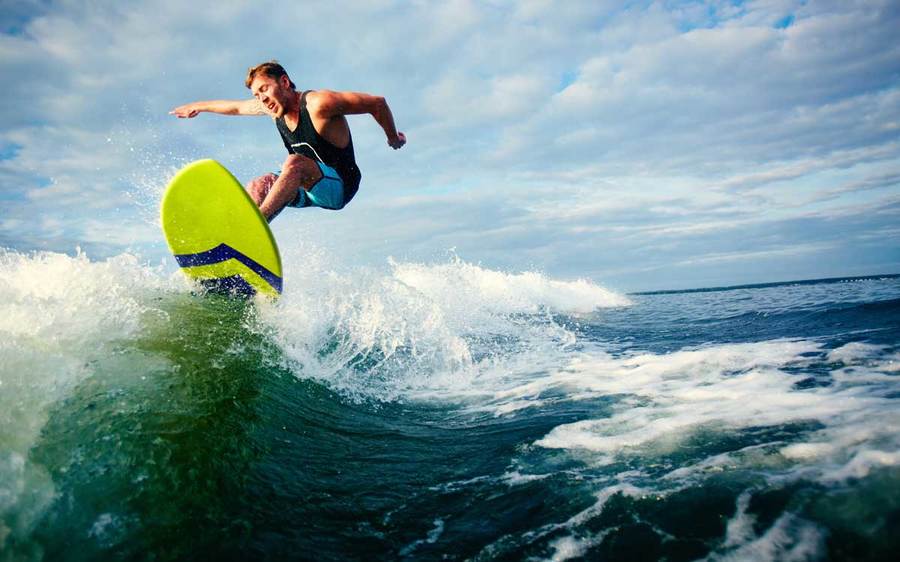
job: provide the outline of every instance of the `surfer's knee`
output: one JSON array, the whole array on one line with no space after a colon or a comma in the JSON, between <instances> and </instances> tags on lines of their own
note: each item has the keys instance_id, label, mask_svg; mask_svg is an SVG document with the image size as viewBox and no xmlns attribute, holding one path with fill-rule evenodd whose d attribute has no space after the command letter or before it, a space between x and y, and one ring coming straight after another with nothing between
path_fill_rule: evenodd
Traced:
<instances>
[{"instance_id":1,"label":"surfer's knee","mask_svg":"<svg viewBox=\"0 0 900 562\"><path fill-rule=\"evenodd\" d=\"M290 154L285 160L282 169L282 174L287 177L298 178L301 186L307 189L317 180L321 177L321 172L316 162L310 158L302 155Z\"/></svg>"},{"instance_id":2,"label":"surfer's knee","mask_svg":"<svg viewBox=\"0 0 900 562\"><path fill-rule=\"evenodd\" d=\"M304 173L310 166L315 164L310 159L304 156L295 154L289 154L282 165L282 173L283 175Z\"/></svg>"},{"instance_id":3,"label":"surfer's knee","mask_svg":"<svg viewBox=\"0 0 900 562\"><path fill-rule=\"evenodd\" d=\"M274 173L270 173L251 180L247 185L247 190L253 200L259 205L265 198L274 183L277 179L277 177Z\"/></svg>"}]
</instances>

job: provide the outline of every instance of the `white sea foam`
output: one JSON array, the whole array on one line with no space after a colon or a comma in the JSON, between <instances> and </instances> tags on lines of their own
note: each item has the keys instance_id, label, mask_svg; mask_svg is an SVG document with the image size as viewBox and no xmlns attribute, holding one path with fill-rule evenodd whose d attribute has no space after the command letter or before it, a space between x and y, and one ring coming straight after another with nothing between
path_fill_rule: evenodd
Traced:
<instances>
[{"instance_id":1,"label":"white sea foam","mask_svg":"<svg viewBox=\"0 0 900 562\"><path fill-rule=\"evenodd\" d=\"M444 264L430 265L389 262L389 272L373 268L359 268L338 274L339 264L329 263L325 254L303 250L302 257L285 261L303 265L287 272L290 284L279 302L261 305L261 318L287 356L299 366L298 374L314 377L352 395L385 400L433 396L445 397L472 392L486 392L471 386L471 381L497 370L505 373L521 371L514 364L522 360L534 368L534 361L549 357L544 351L573 343L573 335L553 322L549 314L582 312L628 304L628 299L582 279L565 283L536 273L509 274L486 269L455 258ZM365 377L347 366L364 361ZM538 315L538 321L523 319L522 315ZM321 349L332 347L331 353L321 354Z\"/></svg>"},{"instance_id":2,"label":"white sea foam","mask_svg":"<svg viewBox=\"0 0 900 562\"><path fill-rule=\"evenodd\" d=\"M89 342L102 334L119 332L126 333L134 328L141 307L135 297L150 288L166 286L167 282L160 272L140 265L136 256L125 254L99 262L91 262L82 252L73 257L55 253L43 253L28 256L4 251L0 256L0 302L3 312L0 316L0 331L11 336L38 338L68 345L80 342Z\"/></svg>"},{"instance_id":3,"label":"white sea foam","mask_svg":"<svg viewBox=\"0 0 900 562\"><path fill-rule=\"evenodd\" d=\"M866 477L875 469L900 466L900 451L888 451L868 449L856 451L847 463L835 469L824 473L824 481L842 482L852 479L858 479ZM892 429L895 433L897 429L895 425Z\"/></svg>"},{"instance_id":4,"label":"white sea foam","mask_svg":"<svg viewBox=\"0 0 900 562\"><path fill-rule=\"evenodd\" d=\"M432 521L434 526L427 534L426 538L417 540L400 550L400 554L403 556L409 556L420 546L428 544L434 544L440 538L444 531L444 522L442 518L437 518Z\"/></svg>"},{"instance_id":5,"label":"white sea foam","mask_svg":"<svg viewBox=\"0 0 900 562\"><path fill-rule=\"evenodd\" d=\"M623 295L612 292L584 279L569 281L556 280L535 272L526 272L513 274L489 270L456 258L448 264L428 265L390 261L395 279L417 290L432 300L444 303L446 307L464 310L477 309L507 314L516 312L533 313L545 308L555 312L572 313L587 313L600 308L631 305L631 301Z\"/></svg>"},{"instance_id":6,"label":"white sea foam","mask_svg":"<svg viewBox=\"0 0 900 562\"><path fill-rule=\"evenodd\" d=\"M660 355L645 354L617 359L599 352L575 358L567 369L558 371L539 381L531 381L504 393L517 397L540 394L552 386L583 396L624 395L609 417L581 421L556 427L536 444L542 447L590 451L596 463L610 463L621 455L658 454L675 447L686 438L704 429L728 430L814 420L827 425L828 443L841 442L843 451L855 444L874 442L874 434L888 436L899 421L890 401L884 397L886 389L870 385L838 384L831 387L795 388L796 378L782 369L807 362L806 355L820 351L819 343L804 341L777 341L751 344L721 345ZM783 451L791 459L807 458L828 451L828 446L812 444L805 446L794 444ZM881 424L871 423L881 416Z\"/></svg>"},{"instance_id":7,"label":"white sea foam","mask_svg":"<svg viewBox=\"0 0 900 562\"><path fill-rule=\"evenodd\" d=\"M880 346L858 342L851 342L828 352L827 357L828 361L834 363L842 363L850 365L859 363L859 361L878 357L883 355L884 346Z\"/></svg>"},{"instance_id":8,"label":"white sea foam","mask_svg":"<svg viewBox=\"0 0 900 562\"><path fill-rule=\"evenodd\" d=\"M606 529L598 533L594 532L584 532L581 526L600 514L609 500L616 495L639 497L645 494L646 490L639 488L627 483L609 485L595 494L595 503L572 516L564 522L547 524L524 534L524 538L531 543L556 532L563 531L569 533L558 539L553 540L550 544L553 551L549 560L562 561L580 557L585 555L589 549L601 543L614 528ZM490 553L495 545L488 545L481 554Z\"/></svg>"},{"instance_id":9,"label":"white sea foam","mask_svg":"<svg viewBox=\"0 0 900 562\"><path fill-rule=\"evenodd\" d=\"M748 492L744 492L737 499L736 511L734 515L728 522L726 528L726 534L723 546L726 548L731 548L745 544L751 541L754 537L753 525L756 519L753 515L748 513L748 509L752 495Z\"/></svg>"},{"instance_id":10,"label":"white sea foam","mask_svg":"<svg viewBox=\"0 0 900 562\"><path fill-rule=\"evenodd\" d=\"M785 412L792 412L791 419L802 419L832 413L830 401L814 392L801 394L790 392L794 381L777 369L776 365L796 361L801 354L818 348L809 342L780 341L755 344L724 345L660 355L643 354L624 358L615 358L600 352L575 358L567 369L556 373L541 382L580 392L585 396L625 395L612 417L578 422L557 427L537 444L549 448L581 448L600 453L611 454L650 445L672 447L685 435L685 431L712 423L732 427L773 424L783 421Z\"/></svg>"},{"instance_id":11,"label":"white sea foam","mask_svg":"<svg viewBox=\"0 0 900 562\"><path fill-rule=\"evenodd\" d=\"M413 289L371 269L360 269L344 276L310 262L317 257L306 255L304 269L290 272L291 284L278 302L262 304L259 316L286 356L296 364L298 375L320 379L333 387L358 396L393 399L398 392L422 376L462 372L472 362L468 345L446 320L445 313L438 304L423 298ZM360 376L352 370L351 363L365 363L368 376ZM320 352L329 347L334 348L327 355Z\"/></svg>"},{"instance_id":12,"label":"white sea foam","mask_svg":"<svg viewBox=\"0 0 900 562\"><path fill-rule=\"evenodd\" d=\"M553 548L553 552L549 559L553 562L561 562L575 558L582 557L590 547L602 541L602 538L592 537L588 539L572 536L564 536L554 541L549 545Z\"/></svg>"},{"instance_id":13,"label":"white sea foam","mask_svg":"<svg viewBox=\"0 0 900 562\"><path fill-rule=\"evenodd\" d=\"M785 513L761 536L740 543L739 547L721 552L715 552L703 559L710 561L769 561L802 562L821 559L825 551L825 533L814 524L790 513ZM747 523L741 522L736 526L741 527ZM746 517L742 512L736 517ZM733 527L729 521L729 530ZM734 543L725 543L729 546Z\"/></svg>"}]
</instances>

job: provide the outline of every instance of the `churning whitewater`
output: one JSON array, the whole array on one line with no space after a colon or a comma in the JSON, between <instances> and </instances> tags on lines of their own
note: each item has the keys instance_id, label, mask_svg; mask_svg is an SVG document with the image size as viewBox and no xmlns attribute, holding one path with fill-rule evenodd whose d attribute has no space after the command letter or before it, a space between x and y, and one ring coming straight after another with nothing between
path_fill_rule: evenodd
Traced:
<instances>
[{"instance_id":1,"label":"churning whitewater","mask_svg":"<svg viewBox=\"0 0 900 562\"><path fill-rule=\"evenodd\" d=\"M0 560L180 559L363 559L880 560L900 547L900 277L777 284L687 292L622 295L587 280L558 280L539 273L494 271L456 258L432 265L388 260L383 267L338 268L310 250L287 275L282 299L245 301L195 293L171 266L150 266L130 253L98 261L84 255L2 252L0 264Z\"/></svg>"}]
</instances>

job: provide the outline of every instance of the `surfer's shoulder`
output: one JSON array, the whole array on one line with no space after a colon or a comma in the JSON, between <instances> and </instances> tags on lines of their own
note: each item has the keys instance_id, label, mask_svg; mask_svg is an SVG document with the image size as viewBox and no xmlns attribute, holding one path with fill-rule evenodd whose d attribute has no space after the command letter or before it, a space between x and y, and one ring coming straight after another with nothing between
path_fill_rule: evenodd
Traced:
<instances>
[{"instance_id":1,"label":"surfer's shoulder","mask_svg":"<svg viewBox=\"0 0 900 562\"><path fill-rule=\"evenodd\" d=\"M335 92L323 89L318 90L308 90L302 93L303 98L305 101L305 106L311 115L320 115L323 107L326 107L329 101L329 96Z\"/></svg>"},{"instance_id":2,"label":"surfer's shoulder","mask_svg":"<svg viewBox=\"0 0 900 562\"><path fill-rule=\"evenodd\" d=\"M306 101L307 106L311 105L315 105L319 104L322 100L322 94L328 92L328 90L307 90L300 93L301 95Z\"/></svg>"}]
</instances>

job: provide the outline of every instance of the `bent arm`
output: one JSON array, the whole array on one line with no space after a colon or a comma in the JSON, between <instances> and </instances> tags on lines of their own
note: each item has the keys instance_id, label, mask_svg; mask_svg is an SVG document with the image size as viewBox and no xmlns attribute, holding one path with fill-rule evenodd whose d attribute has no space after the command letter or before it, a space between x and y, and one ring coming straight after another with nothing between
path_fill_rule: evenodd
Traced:
<instances>
[{"instance_id":1,"label":"bent arm","mask_svg":"<svg viewBox=\"0 0 900 562\"><path fill-rule=\"evenodd\" d=\"M187 104L177 107L170 111L169 114L174 115L180 118L192 118L202 112L208 112L226 115L261 115L265 114L264 108L256 98L245 100L218 100L200 101Z\"/></svg>"},{"instance_id":2,"label":"bent arm","mask_svg":"<svg viewBox=\"0 0 900 562\"><path fill-rule=\"evenodd\" d=\"M323 90L315 93L319 115L324 118L354 114L370 114L382 128L387 136L388 144L395 149L402 147L406 141L405 136L397 130L391 110L384 97L354 92L338 92Z\"/></svg>"}]
</instances>

